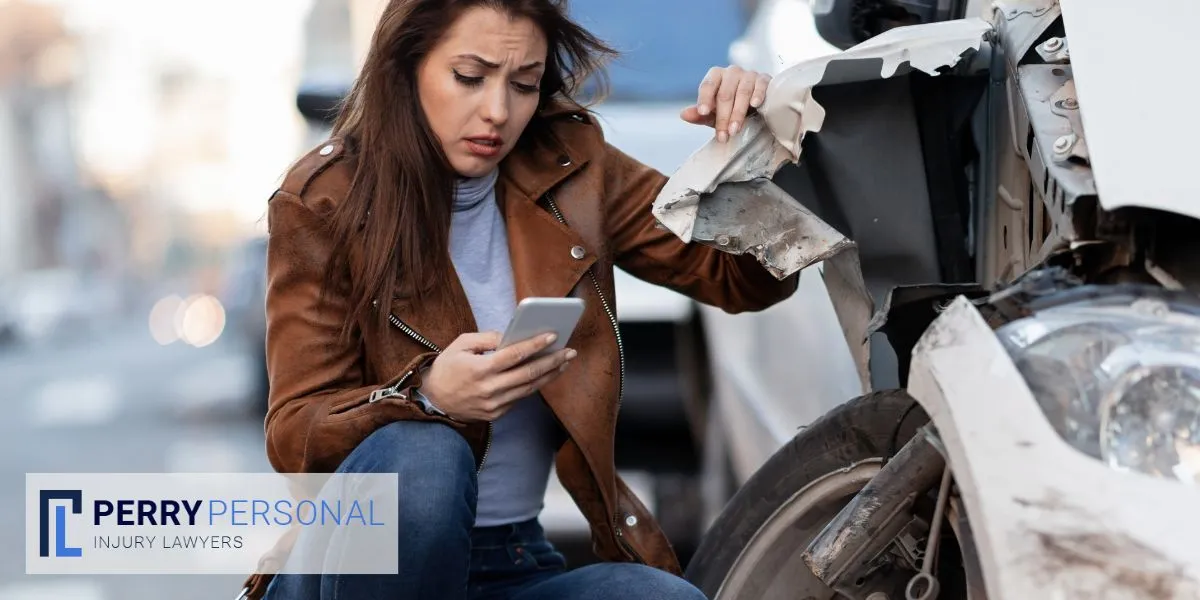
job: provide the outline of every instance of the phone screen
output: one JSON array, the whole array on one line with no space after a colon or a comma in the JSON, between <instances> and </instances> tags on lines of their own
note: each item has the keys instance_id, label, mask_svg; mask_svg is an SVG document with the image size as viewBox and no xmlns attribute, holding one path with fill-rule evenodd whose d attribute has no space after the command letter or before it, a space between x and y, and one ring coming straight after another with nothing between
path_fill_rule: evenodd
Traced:
<instances>
[{"instance_id":1,"label":"phone screen","mask_svg":"<svg viewBox=\"0 0 1200 600\"><path fill-rule=\"evenodd\" d=\"M523 299L519 304L501 341L500 349L545 333L556 333L557 341L538 355L555 352L565 347L576 326L584 308L584 302L577 298L546 298L535 297Z\"/></svg>"}]
</instances>

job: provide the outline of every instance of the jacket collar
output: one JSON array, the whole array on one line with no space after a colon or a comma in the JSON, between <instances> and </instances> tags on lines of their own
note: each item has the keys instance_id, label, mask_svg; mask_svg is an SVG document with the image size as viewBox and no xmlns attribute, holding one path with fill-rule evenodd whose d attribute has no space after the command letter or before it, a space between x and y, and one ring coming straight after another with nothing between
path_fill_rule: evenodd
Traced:
<instances>
[{"instance_id":1,"label":"jacket collar","mask_svg":"<svg viewBox=\"0 0 1200 600\"><path fill-rule=\"evenodd\" d=\"M557 143L553 146L543 145L521 149L510 154L501 165L501 180L521 196L536 201L548 191L590 162L599 150L599 137L589 117L581 112L544 114L550 122Z\"/></svg>"},{"instance_id":2,"label":"jacket collar","mask_svg":"<svg viewBox=\"0 0 1200 600\"><path fill-rule=\"evenodd\" d=\"M559 143L556 147L541 147L511 154L502 165L498 193L505 216L513 274L518 300L531 296L565 297L596 260L596 248L589 248L579 233L570 227L571 215L570 199L557 199L557 207L565 216L568 224L564 224L545 207L538 205L546 193L593 161L599 153L602 139L588 116L578 112L563 112L551 118L552 130ZM582 257L575 257L580 248L583 252Z\"/></svg>"}]
</instances>

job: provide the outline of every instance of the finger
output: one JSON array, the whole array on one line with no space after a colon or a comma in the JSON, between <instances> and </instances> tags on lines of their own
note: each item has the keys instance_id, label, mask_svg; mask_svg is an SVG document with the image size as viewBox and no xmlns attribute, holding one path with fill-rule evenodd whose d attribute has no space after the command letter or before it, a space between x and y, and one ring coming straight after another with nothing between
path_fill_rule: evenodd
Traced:
<instances>
[{"instance_id":1,"label":"finger","mask_svg":"<svg viewBox=\"0 0 1200 600\"><path fill-rule=\"evenodd\" d=\"M731 137L737 133L740 129L745 120L748 111L750 107L750 102L757 76L751 72L744 75L741 79L738 86L730 115L730 121L728 131Z\"/></svg>"},{"instance_id":2,"label":"finger","mask_svg":"<svg viewBox=\"0 0 1200 600\"><path fill-rule=\"evenodd\" d=\"M707 73L699 86L696 106L697 110L697 114L701 117L709 117L714 114L714 110L716 101L716 96L724 78L724 70L719 67L712 67Z\"/></svg>"},{"instance_id":3,"label":"finger","mask_svg":"<svg viewBox=\"0 0 1200 600\"><path fill-rule=\"evenodd\" d=\"M456 349L468 352L477 353L489 352L496 349L501 341L503 335L498 332L482 332L480 333L469 333L460 335L454 342L452 346Z\"/></svg>"},{"instance_id":4,"label":"finger","mask_svg":"<svg viewBox=\"0 0 1200 600\"><path fill-rule=\"evenodd\" d=\"M727 141L729 123L742 73L741 69L737 67L730 67L723 75L720 86L716 95L716 116L715 125L718 141L723 142Z\"/></svg>"},{"instance_id":5,"label":"finger","mask_svg":"<svg viewBox=\"0 0 1200 600\"><path fill-rule=\"evenodd\" d=\"M498 351L490 357L490 372L495 373L502 373L526 361L537 353L554 343L557 338L555 334L552 333L533 337L511 345Z\"/></svg>"},{"instance_id":6,"label":"finger","mask_svg":"<svg viewBox=\"0 0 1200 600\"><path fill-rule=\"evenodd\" d=\"M564 372L565 362L564 364L521 386L514 388L507 392L499 398L499 410L503 413L510 409L513 403L529 396L533 394L556 379Z\"/></svg>"},{"instance_id":7,"label":"finger","mask_svg":"<svg viewBox=\"0 0 1200 600\"><path fill-rule=\"evenodd\" d=\"M715 119L714 114L710 111L708 115L700 115L698 105L694 105L686 108L680 113L680 117L687 122L698 125L706 125L711 126Z\"/></svg>"},{"instance_id":8,"label":"finger","mask_svg":"<svg viewBox=\"0 0 1200 600\"><path fill-rule=\"evenodd\" d=\"M771 79L769 75L763 74L759 74L755 82L750 104L755 109L760 108L765 100Z\"/></svg>"},{"instance_id":9,"label":"finger","mask_svg":"<svg viewBox=\"0 0 1200 600\"><path fill-rule=\"evenodd\" d=\"M571 348L563 350L519 365L501 374L494 379L495 384L501 395L514 388L518 388L538 379L548 373L558 369L566 362L574 358L576 354Z\"/></svg>"}]
</instances>

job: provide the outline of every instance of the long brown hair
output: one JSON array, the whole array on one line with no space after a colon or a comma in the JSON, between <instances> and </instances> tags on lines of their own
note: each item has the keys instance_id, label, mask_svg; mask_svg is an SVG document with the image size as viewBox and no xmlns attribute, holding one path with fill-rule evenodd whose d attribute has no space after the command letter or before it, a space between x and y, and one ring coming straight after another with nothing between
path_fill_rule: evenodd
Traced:
<instances>
[{"instance_id":1,"label":"long brown hair","mask_svg":"<svg viewBox=\"0 0 1200 600\"><path fill-rule=\"evenodd\" d=\"M356 166L348 197L337 208L329 221L335 245L326 282L343 285L350 304L346 328L370 316L374 300L379 300L378 320L385 320L390 299L399 295L412 296L415 302L444 283L451 267L448 248L454 173L420 106L417 84L418 66L459 16L472 7L482 6L499 10L515 18L529 18L541 29L548 43L548 54L542 79L538 111L522 135L519 145L553 143L547 121L539 115L553 103L566 103L581 109L574 96L590 76L603 88L603 63L616 52L566 16L566 0L390 0L381 16L360 73L340 109L332 133L343 137Z\"/></svg>"}]
</instances>

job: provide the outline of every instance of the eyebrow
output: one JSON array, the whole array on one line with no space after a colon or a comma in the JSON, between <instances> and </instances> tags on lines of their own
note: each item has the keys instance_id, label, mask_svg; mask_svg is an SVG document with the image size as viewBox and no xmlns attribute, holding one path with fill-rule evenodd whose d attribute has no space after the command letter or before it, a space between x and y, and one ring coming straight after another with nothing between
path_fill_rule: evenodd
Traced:
<instances>
[{"instance_id":1,"label":"eyebrow","mask_svg":"<svg viewBox=\"0 0 1200 600\"><path fill-rule=\"evenodd\" d=\"M458 58L469 59L489 69L498 69L501 65L486 60L478 55L472 54L462 54L455 57ZM542 61L538 61L529 63L518 68L517 71L522 72L533 70L543 65Z\"/></svg>"}]
</instances>

